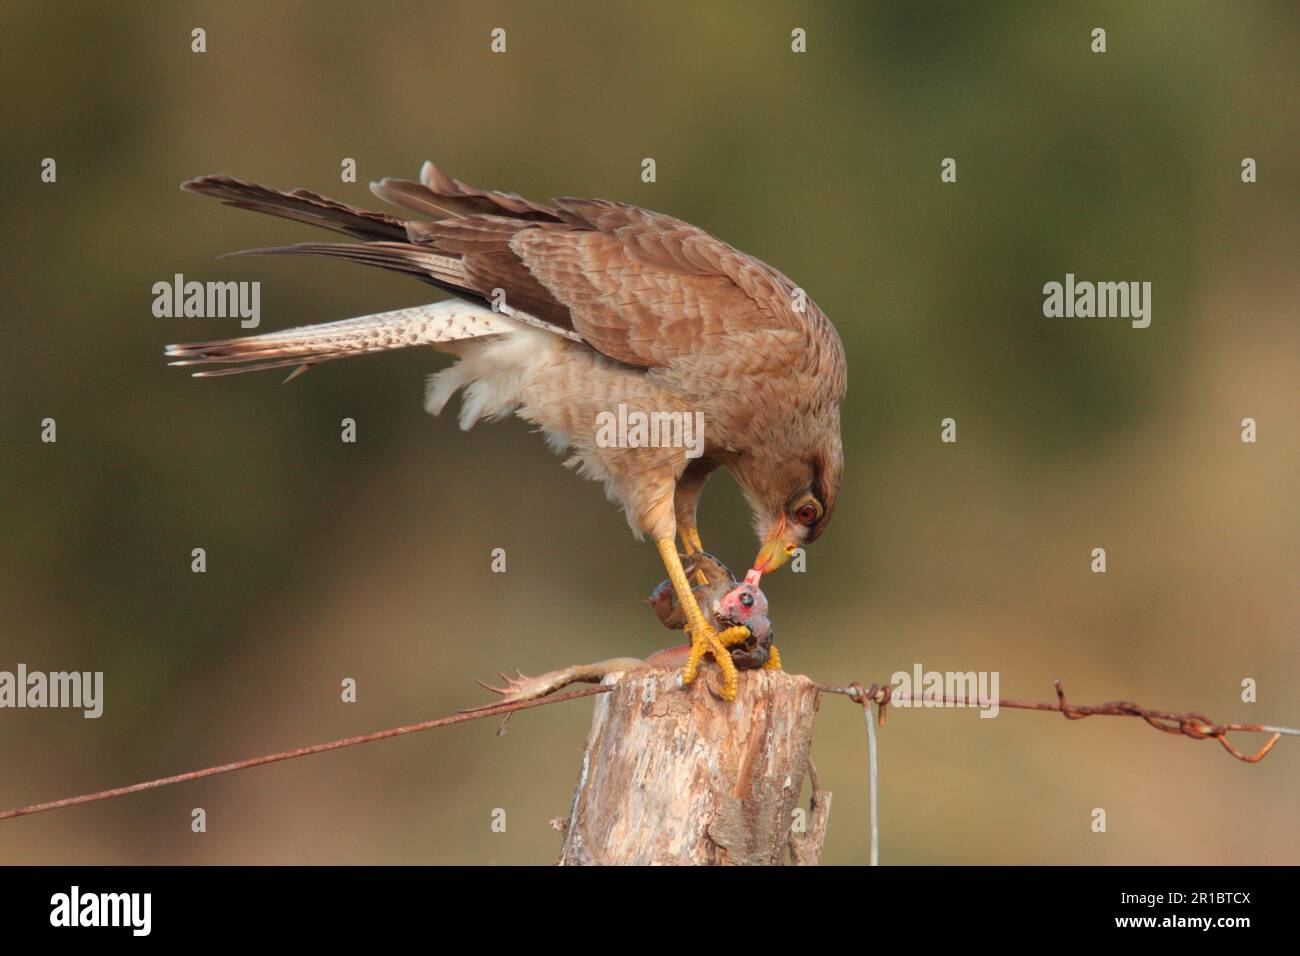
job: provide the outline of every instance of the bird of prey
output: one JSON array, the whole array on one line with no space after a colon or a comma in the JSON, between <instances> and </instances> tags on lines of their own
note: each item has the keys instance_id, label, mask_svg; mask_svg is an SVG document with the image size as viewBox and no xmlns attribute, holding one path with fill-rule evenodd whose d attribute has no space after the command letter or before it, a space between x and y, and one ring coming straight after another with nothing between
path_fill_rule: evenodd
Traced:
<instances>
[{"instance_id":1,"label":"bird of prey","mask_svg":"<svg viewBox=\"0 0 1300 956\"><path fill-rule=\"evenodd\" d=\"M681 679L692 682L706 653L721 667L723 699L734 700L738 677L728 648L750 636L743 626L718 631L699 608L675 541L680 534L688 558L704 550L697 528L697 503L708 476L722 465L735 477L752 510L761 547L746 580L753 585L826 530L834 510L844 468L839 416L847 382L842 343L828 317L783 274L688 223L626 203L565 197L545 206L514 194L471 188L426 162L418 182L387 178L370 186L375 196L420 218L365 211L301 189L285 192L223 176L203 176L181 187L235 206L334 230L356 241L303 243L248 252L324 256L410 274L453 296L435 304L241 338L167 346L173 365L227 366L197 371L201 377L296 365L296 372L335 359L427 344L459 360L429 378L424 407L437 415L455 392L463 389L460 426L515 415L536 426L582 476L603 482L609 499L623 508L634 534L654 540L686 618L691 646ZM620 413L623 421L702 422L702 441L690 456L680 446L602 430Z\"/></svg>"}]
</instances>

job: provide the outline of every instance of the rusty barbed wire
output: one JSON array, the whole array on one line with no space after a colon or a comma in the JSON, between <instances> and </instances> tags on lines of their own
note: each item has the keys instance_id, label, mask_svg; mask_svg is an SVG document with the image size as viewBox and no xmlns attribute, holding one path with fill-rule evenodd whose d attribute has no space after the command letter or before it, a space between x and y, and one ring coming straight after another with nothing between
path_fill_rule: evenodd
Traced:
<instances>
[{"instance_id":1,"label":"rusty barbed wire","mask_svg":"<svg viewBox=\"0 0 1300 956\"><path fill-rule=\"evenodd\" d=\"M1257 763L1269 753L1283 735L1300 736L1300 729L1273 726L1254 723L1218 723L1197 712L1177 713L1147 708L1129 701L1114 701L1096 705L1072 705L1067 702L1061 680L1053 681L1057 699L1057 703L1003 699L996 700L999 708L1031 710L1061 713L1067 720L1078 720L1093 716L1119 716L1138 717L1154 728L1166 733L1185 736L1195 740L1216 739L1232 757L1247 763ZM819 685L822 691L846 696L865 706L869 703L877 704L879 725L884 726L887 707L893 701L913 703L941 703L956 706L981 706L994 703L990 701L973 701L958 697L897 694L892 686L873 684L864 689L861 683L854 682L844 686ZM1242 753L1227 738L1228 733L1270 733L1269 739L1254 753Z\"/></svg>"},{"instance_id":2,"label":"rusty barbed wire","mask_svg":"<svg viewBox=\"0 0 1300 956\"><path fill-rule=\"evenodd\" d=\"M1054 684L1058 703L997 699L998 708L1059 712L1068 720L1078 720L1097 715L1140 717L1151 726L1166 733L1182 735L1197 740L1215 738L1233 756L1246 763L1256 764L1271 751L1283 734L1300 736L1300 730L1256 724L1218 724L1201 714L1193 712L1178 714L1146 708L1129 701L1116 701L1094 706L1088 705L1072 706L1066 700L1061 679L1055 679ZM897 694L893 685L872 684L866 688L858 681L841 687L819 684L819 690L846 696L862 705L868 737L869 807L868 818L869 865L879 866L878 753L875 728L884 726L890 702L944 703L959 706L972 706L972 702L959 697ZM1243 754L1227 740L1227 733L1238 732L1271 733L1270 737L1255 754ZM877 723L871 721L870 706L874 702L877 706ZM992 700L974 702L973 706L987 706Z\"/></svg>"},{"instance_id":3,"label":"rusty barbed wire","mask_svg":"<svg viewBox=\"0 0 1300 956\"><path fill-rule=\"evenodd\" d=\"M509 715L517 711L609 692L614 688L611 684L536 699L490 705L440 718L247 759L125 786L0 812L0 821L47 811L69 807L172 785L282 761L409 734L492 716L503 716L508 719Z\"/></svg>"},{"instance_id":4,"label":"rusty barbed wire","mask_svg":"<svg viewBox=\"0 0 1300 956\"><path fill-rule=\"evenodd\" d=\"M609 692L613 685L601 686L524 701L492 705L436 719L243 760L115 788L0 812L0 821L88 803L338 749L492 716L507 716L516 711ZM1270 752L1282 735L1300 736L1299 729L1242 723L1218 724L1201 714L1192 712L1181 714L1149 709L1128 701L1109 702L1101 705L1068 705L1059 679L1054 682L1058 700L1054 703L998 699L998 707L1057 712L1072 720L1099 715L1140 717L1157 730L1196 739L1217 739L1227 751L1242 762L1257 763ZM844 695L863 705L866 714L872 754L872 789L876 789L874 739L868 704L877 704L877 724L883 728L888 707L893 701L939 702L959 706L979 706L963 698L897 695L892 685L873 684L865 688L857 681L844 686L817 685L822 692ZM1254 754L1241 753L1225 737L1232 732L1271 733L1269 740ZM873 861L876 840L873 836Z\"/></svg>"}]
</instances>

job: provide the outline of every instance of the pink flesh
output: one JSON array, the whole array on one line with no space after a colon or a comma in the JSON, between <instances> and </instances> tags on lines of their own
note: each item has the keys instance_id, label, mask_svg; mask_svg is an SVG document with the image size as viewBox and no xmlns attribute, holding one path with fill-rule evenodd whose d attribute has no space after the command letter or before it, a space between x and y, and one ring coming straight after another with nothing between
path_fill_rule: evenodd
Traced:
<instances>
[{"instance_id":1,"label":"pink flesh","mask_svg":"<svg viewBox=\"0 0 1300 956\"><path fill-rule=\"evenodd\" d=\"M745 574L744 583L758 589L761 578L763 572L756 568L752 568Z\"/></svg>"}]
</instances>

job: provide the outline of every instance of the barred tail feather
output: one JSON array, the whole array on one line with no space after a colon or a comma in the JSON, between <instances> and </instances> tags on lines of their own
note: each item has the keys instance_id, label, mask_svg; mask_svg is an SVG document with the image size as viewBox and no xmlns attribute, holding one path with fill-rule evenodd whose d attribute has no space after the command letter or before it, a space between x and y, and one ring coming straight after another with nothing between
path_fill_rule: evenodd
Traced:
<instances>
[{"instance_id":1,"label":"barred tail feather","mask_svg":"<svg viewBox=\"0 0 1300 956\"><path fill-rule=\"evenodd\" d=\"M194 377L211 377L293 366L309 366L336 359L421 345L435 345L466 339L506 334L519 327L510 319L474 303L453 299L437 303L339 321L232 339L169 345L164 350L172 366L217 365L232 366L195 372Z\"/></svg>"}]
</instances>

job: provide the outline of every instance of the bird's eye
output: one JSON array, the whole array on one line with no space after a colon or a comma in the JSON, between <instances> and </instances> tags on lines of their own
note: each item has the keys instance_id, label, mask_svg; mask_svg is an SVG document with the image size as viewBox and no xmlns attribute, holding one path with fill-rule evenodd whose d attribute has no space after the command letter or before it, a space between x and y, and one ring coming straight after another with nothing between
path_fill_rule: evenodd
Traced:
<instances>
[{"instance_id":1,"label":"bird's eye","mask_svg":"<svg viewBox=\"0 0 1300 956\"><path fill-rule=\"evenodd\" d=\"M814 499L808 499L799 505L793 513L795 520L802 525L811 525L816 523L820 519L822 512L821 506Z\"/></svg>"},{"instance_id":2,"label":"bird's eye","mask_svg":"<svg viewBox=\"0 0 1300 956\"><path fill-rule=\"evenodd\" d=\"M753 594L745 593L740 596L740 603L746 607L751 607L754 603L754 599Z\"/></svg>"}]
</instances>

